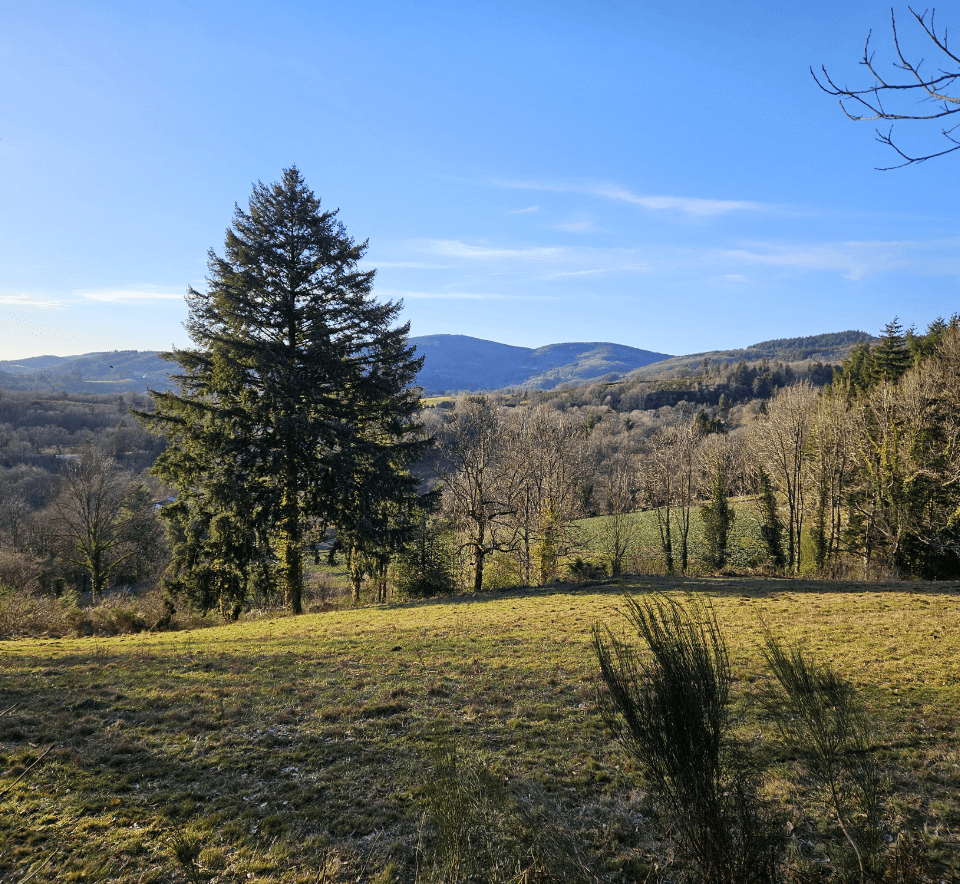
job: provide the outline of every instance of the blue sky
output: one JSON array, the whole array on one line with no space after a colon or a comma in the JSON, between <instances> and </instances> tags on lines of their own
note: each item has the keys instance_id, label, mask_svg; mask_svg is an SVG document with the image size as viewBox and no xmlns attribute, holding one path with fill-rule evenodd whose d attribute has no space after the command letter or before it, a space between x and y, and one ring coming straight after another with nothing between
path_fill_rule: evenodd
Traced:
<instances>
[{"instance_id":1,"label":"blue sky","mask_svg":"<svg viewBox=\"0 0 960 884\"><path fill-rule=\"evenodd\" d=\"M207 249L220 250L236 202L245 206L253 181L277 181L285 167L296 163L327 209L337 207L351 237L368 241L367 266L378 268L377 296L403 300L413 335L461 333L527 347L562 341L611 341L674 354L747 345L765 339L858 328L874 333L895 315L919 328L959 310L960 246L954 156L889 173L874 170L894 160L866 123L851 123L811 79L808 67L824 64L840 82L867 83L857 63L871 27L878 61L890 58L889 6L879 3L660 2L288 3L58 3L34 0L0 0L0 358L186 345L184 289L204 284ZM905 143L939 147L935 127L900 125ZM918 43L905 6L896 8L907 50Z\"/></svg>"}]
</instances>

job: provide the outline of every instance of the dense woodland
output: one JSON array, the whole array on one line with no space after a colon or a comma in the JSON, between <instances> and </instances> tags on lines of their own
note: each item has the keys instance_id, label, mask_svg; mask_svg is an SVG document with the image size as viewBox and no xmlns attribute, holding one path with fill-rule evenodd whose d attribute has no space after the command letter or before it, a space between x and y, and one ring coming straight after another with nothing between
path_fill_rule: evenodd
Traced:
<instances>
[{"instance_id":1,"label":"dense woodland","mask_svg":"<svg viewBox=\"0 0 960 884\"><path fill-rule=\"evenodd\" d=\"M703 361L697 376L654 382L633 379L617 384L586 384L563 391L510 391L488 396L461 396L422 410L422 434L437 444L415 469L425 495L406 543L385 549L353 542L344 530L329 557L348 564L352 593L358 601L368 586L383 600L391 587L407 595L615 575L641 567L668 573L708 573L725 568L729 497L747 501L765 550L752 561L756 572L817 573L826 576L945 578L960 576L960 464L955 453L960 390L960 344L956 317L918 334L890 322L877 344L857 344L843 364ZM145 395L48 394L4 391L0 396L0 581L10 588L68 595L159 579L169 557L156 513L171 492L148 474L165 444L130 412L150 413L153 401ZM263 604L280 591L268 561L249 588L238 590L242 604ZM99 525L75 498L77 481L97 484L110 525ZM641 550L630 513L655 512L660 540L655 549ZM709 548L691 549L691 525L701 524ZM581 519L603 515L603 531L584 532ZM218 601L186 594L182 600L206 610Z\"/></svg>"},{"instance_id":2,"label":"dense woodland","mask_svg":"<svg viewBox=\"0 0 960 884\"><path fill-rule=\"evenodd\" d=\"M11 588L61 594L102 591L101 578L112 584L134 584L156 575L165 565L164 541L153 507L158 486L146 473L164 446L162 440L143 429L131 413L131 408L150 409L152 400L141 394L105 395L0 391L0 583ZM86 476L88 487L78 489L76 483L93 464L99 465L99 477ZM112 514L108 525L98 519L102 507L102 517ZM98 552L97 543L109 546Z\"/></svg>"}]
</instances>

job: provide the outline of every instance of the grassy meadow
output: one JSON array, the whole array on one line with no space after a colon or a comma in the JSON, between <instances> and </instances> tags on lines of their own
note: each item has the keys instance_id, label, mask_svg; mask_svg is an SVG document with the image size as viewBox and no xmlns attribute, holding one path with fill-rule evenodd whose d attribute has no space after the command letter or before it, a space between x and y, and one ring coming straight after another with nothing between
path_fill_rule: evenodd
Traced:
<instances>
[{"instance_id":1,"label":"grassy meadow","mask_svg":"<svg viewBox=\"0 0 960 884\"><path fill-rule=\"evenodd\" d=\"M774 729L748 700L768 682L760 651L764 628L836 667L860 688L876 728L876 749L888 774L894 821L923 835L940 861L956 864L960 815L960 590L957 584L846 584L787 580L638 578L604 586L504 591L418 603L265 619L192 631L100 638L0 642L0 881L295 882L416 880L431 843L422 800L437 734L451 735L463 753L476 757L507 784L537 783L559 810L602 880L643 880L648 867L651 810L636 765L610 740L596 706L598 679L590 628L599 621L619 633L621 592L703 592L712 600L732 658L739 729L780 761L768 787L786 805L796 841L816 854L830 836L813 821L814 799L778 752Z\"/></svg>"},{"instance_id":2,"label":"grassy meadow","mask_svg":"<svg viewBox=\"0 0 960 884\"><path fill-rule=\"evenodd\" d=\"M738 570L754 567L766 559L755 508L751 498L731 498L730 503L736 515L728 537L728 566ZM625 519L630 527L634 549L626 558L625 570L635 574L660 570L662 562L661 544L656 511L646 510L627 515ZM577 522L586 553L585 557L597 563L604 562L605 536L609 533L612 517L598 516ZM697 569L702 565L706 552L706 544L698 506L694 506L690 514L688 541L691 567ZM674 512L672 525L674 553L679 566L679 534L678 513Z\"/></svg>"}]
</instances>

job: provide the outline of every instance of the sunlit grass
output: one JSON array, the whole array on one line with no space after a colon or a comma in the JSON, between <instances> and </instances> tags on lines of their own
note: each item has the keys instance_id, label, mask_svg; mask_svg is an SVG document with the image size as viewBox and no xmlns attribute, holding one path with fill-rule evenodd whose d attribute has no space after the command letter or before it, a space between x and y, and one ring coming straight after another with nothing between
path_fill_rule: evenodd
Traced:
<instances>
[{"instance_id":1,"label":"sunlit grass","mask_svg":"<svg viewBox=\"0 0 960 884\"><path fill-rule=\"evenodd\" d=\"M736 515L728 537L728 568L741 570L755 567L767 558L761 538L755 508L749 498L732 498L730 502ZM634 548L624 564L625 568L642 572L662 569L662 547L656 512L649 510L630 514L626 518L633 531L632 540ZM609 532L612 518L608 516L599 516L577 522L586 557L597 563L603 562L604 534ZM707 549L698 505L694 505L690 513L688 544L690 568L695 571L703 567ZM677 512L672 513L672 539L675 559L679 568L680 530Z\"/></svg>"},{"instance_id":2,"label":"sunlit grass","mask_svg":"<svg viewBox=\"0 0 960 884\"><path fill-rule=\"evenodd\" d=\"M221 881L316 881L322 864L340 863L340 880L355 880L393 862L406 881L413 879L428 742L438 730L453 731L462 747L486 752L489 765L504 777L536 780L561 804L594 860L612 875L645 840L637 813L649 813L635 766L609 740L596 708L597 677L589 630L596 621L621 629L617 611L620 591L703 591L712 598L730 650L739 703L765 684L761 653L764 625L786 644L798 644L848 677L861 689L876 724L882 759L891 772L899 813L929 833L941 854L957 848L960 780L960 590L957 585L816 583L793 580L675 580L648 577L601 588L512 591L399 606L339 610L296 618L276 617L197 631L96 639L0 642L0 724L0 875L13 881L45 860L34 881L170 881L177 864L170 845L173 832L198 845L198 866ZM772 737L770 725L752 712L740 723L745 733ZM785 797L800 789L786 767L779 788Z\"/></svg>"}]
</instances>

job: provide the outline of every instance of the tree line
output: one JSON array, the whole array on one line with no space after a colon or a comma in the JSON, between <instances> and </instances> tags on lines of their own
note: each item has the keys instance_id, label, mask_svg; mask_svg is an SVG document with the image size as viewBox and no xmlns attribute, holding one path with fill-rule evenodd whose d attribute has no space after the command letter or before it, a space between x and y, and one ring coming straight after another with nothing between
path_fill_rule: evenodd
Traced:
<instances>
[{"instance_id":1,"label":"tree line","mask_svg":"<svg viewBox=\"0 0 960 884\"><path fill-rule=\"evenodd\" d=\"M722 569L727 559L728 533L735 517L729 496L748 498L769 569L791 573L868 577L890 574L928 578L951 578L960 573L960 494L957 490L957 409L960 327L956 318L935 321L924 335L904 330L895 319L886 326L877 345L859 344L820 391L806 380L784 387L742 414L737 426L729 426L725 408L674 411L653 427L639 426L628 416L608 411L555 410L545 403L508 405L488 397L464 397L431 419L440 443L437 471L443 483L443 513L456 534L456 550L473 590L482 588L484 570L493 555L510 557L520 583L556 580L560 563L577 553L594 553L613 576L621 573L636 542L633 513L643 509L655 514L661 568L669 574L691 570L691 524L698 518L707 548L698 565ZM606 515L604 533L586 550L578 519Z\"/></svg>"},{"instance_id":2,"label":"tree line","mask_svg":"<svg viewBox=\"0 0 960 884\"><path fill-rule=\"evenodd\" d=\"M161 572L165 563L165 539L153 511L159 487L144 474L163 447L163 441L140 426L130 409L150 409L152 400L140 394L110 395L0 391L0 586L16 589L36 588L60 595L86 591L97 597L112 583L136 584Z\"/></svg>"}]
</instances>

